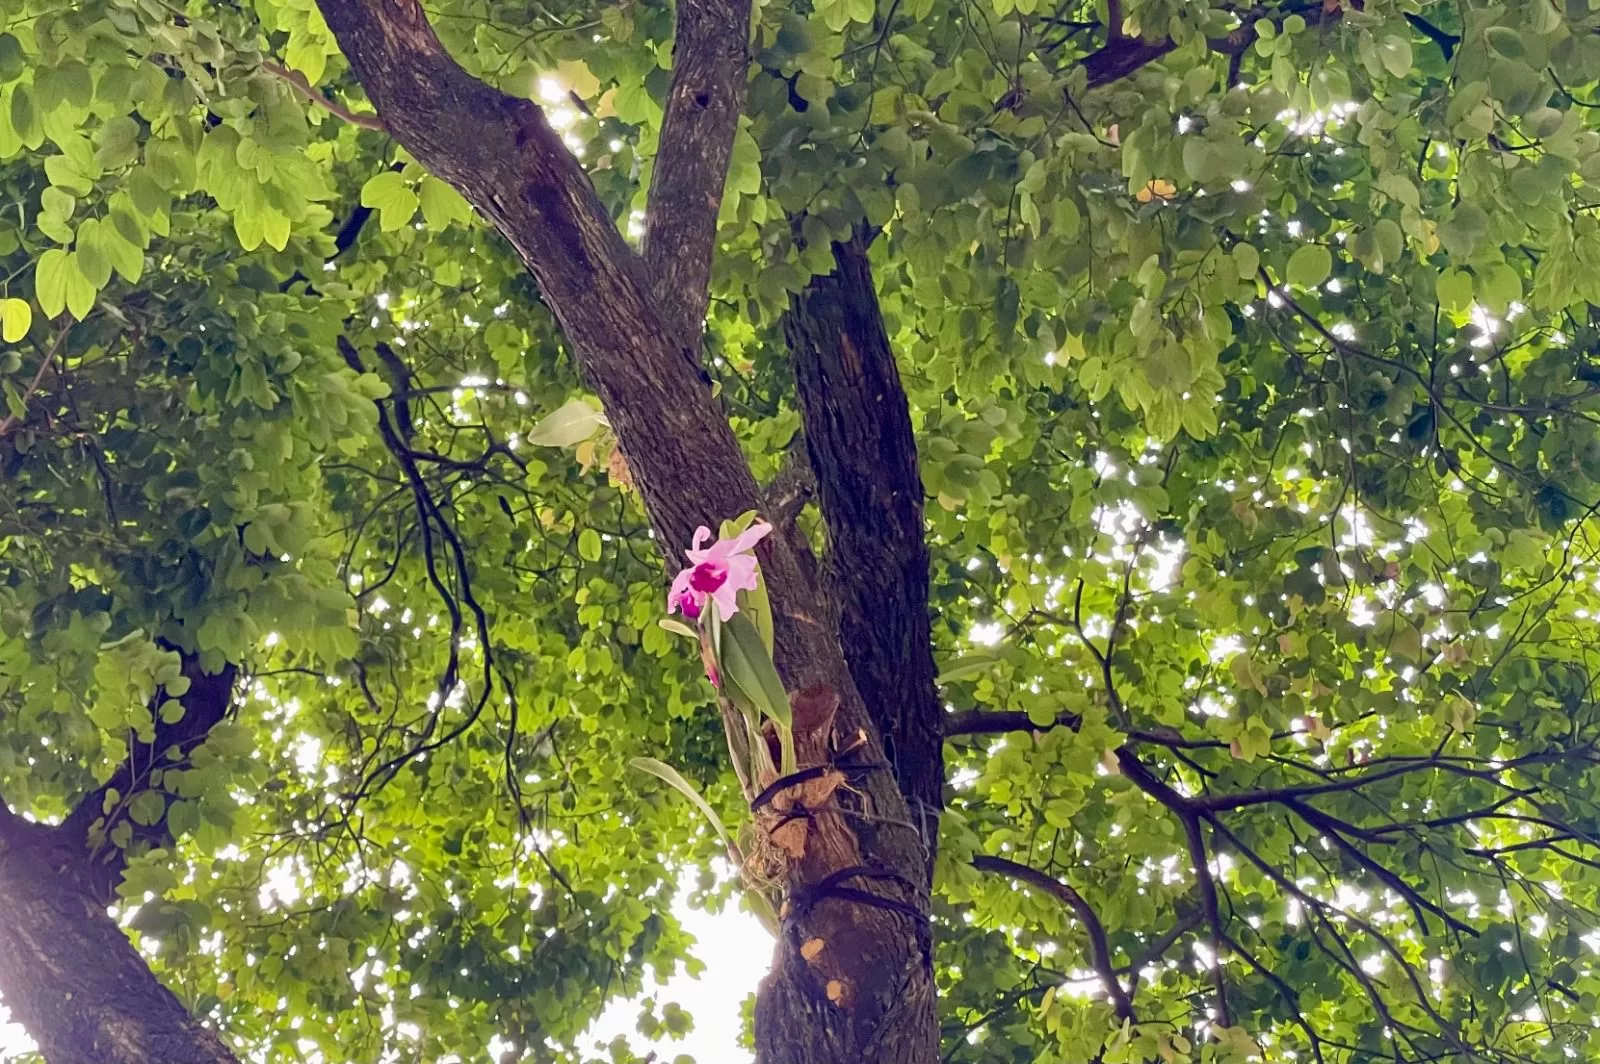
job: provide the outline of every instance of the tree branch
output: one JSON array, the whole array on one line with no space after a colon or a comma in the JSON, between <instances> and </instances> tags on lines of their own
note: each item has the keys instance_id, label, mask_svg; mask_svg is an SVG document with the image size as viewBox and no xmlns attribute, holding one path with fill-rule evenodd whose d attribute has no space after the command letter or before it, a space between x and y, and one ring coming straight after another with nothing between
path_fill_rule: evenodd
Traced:
<instances>
[{"instance_id":1,"label":"tree branch","mask_svg":"<svg viewBox=\"0 0 1600 1064\"><path fill-rule=\"evenodd\" d=\"M1212 951L1212 966L1218 1001L1218 1020L1221 1027L1232 1027L1223 962L1223 950L1226 938L1218 901L1218 894L1198 816L1191 813L1181 816L1191 863L1200 893L1201 906L1210 932Z\"/></svg>"},{"instance_id":2,"label":"tree branch","mask_svg":"<svg viewBox=\"0 0 1600 1064\"><path fill-rule=\"evenodd\" d=\"M84 854L82 886L101 904L109 904L115 897L129 853L167 846L173 841L167 817L177 797L162 789L164 807L160 818L146 826L129 818L130 800L151 787L152 772L186 768L191 753L227 715L232 705L236 668L231 662L215 675L206 672L195 655L182 654L182 672L190 687L176 699L163 688L150 706L156 732L151 743L131 742L128 756L105 783L84 796L55 831ZM127 846L118 846L109 839L122 823L130 824L131 836ZM183 714L171 723L163 718L164 708L174 700L182 702Z\"/></svg>"},{"instance_id":3,"label":"tree branch","mask_svg":"<svg viewBox=\"0 0 1600 1064\"><path fill-rule=\"evenodd\" d=\"M1223 811L1270 803L1286 803L1314 796L1353 791L1370 784L1420 771L1435 770L1495 784L1507 790L1516 790L1496 777L1507 770L1576 756L1592 749L1586 744L1573 750L1537 753L1499 763L1494 769L1476 769L1436 755L1403 760L1383 768L1351 777L1298 787L1266 788L1222 794L1204 795L1192 799L1192 807L1212 812Z\"/></svg>"},{"instance_id":4,"label":"tree branch","mask_svg":"<svg viewBox=\"0 0 1600 1064\"><path fill-rule=\"evenodd\" d=\"M930 555L925 540L922 485L909 406L881 314L867 255L871 234L859 229L851 240L832 244L837 267L829 274L815 277L793 298L783 321L804 425L804 437L827 531L824 586L838 618L838 631L851 673L885 741L885 750L932 860L944 780L942 753L943 711L938 697L928 607Z\"/></svg>"},{"instance_id":5,"label":"tree branch","mask_svg":"<svg viewBox=\"0 0 1600 1064\"><path fill-rule=\"evenodd\" d=\"M1173 51L1176 46L1170 39L1146 40L1109 33L1106 44L1080 61L1088 75L1088 88L1095 88L1120 80ZM1241 26L1226 37L1207 40L1210 51L1232 57L1243 56L1257 38L1254 21L1262 17L1273 19L1278 24L1290 15L1299 14L1309 26L1339 19L1342 9L1338 7L1330 8L1318 0L1314 3L1287 6L1272 10L1257 9L1236 11L1242 21Z\"/></svg>"},{"instance_id":6,"label":"tree branch","mask_svg":"<svg viewBox=\"0 0 1600 1064\"><path fill-rule=\"evenodd\" d=\"M1142 977L1143 970L1156 962L1185 934L1197 927L1203 921L1199 913L1190 913L1180 917L1173 927L1160 937L1148 945L1142 954L1129 964L1129 992L1130 1000L1136 996Z\"/></svg>"},{"instance_id":7,"label":"tree branch","mask_svg":"<svg viewBox=\"0 0 1600 1064\"><path fill-rule=\"evenodd\" d=\"M1255 971L1273 985L1291 1013L1291 1019L1307 1036L1314 1059L1320 1064L1324 1061L1321 1045L1322 1040L1311 1025L1300 1008L1298 993L1236 940L1224 935L1223 941Z\"/></svg>"},{"instance_id":8,"label":"tree branch","mask_svg":"<svg viewBox=\"0 0 1600 1064\"><path fill-rule=\"evenodd\" d=\"M1111 83L1129 75L1172 51L1176 45L1169 39L1148 41L1135 37L1118 36L1111 39L1101 48L1085 57L1081 62L1088 75L1088 88L1094 88Z\"/></svg>"},{"instance_id":9,"label":"tree branch","mask_svg":"<svg viewBox=\"0 0 1600 1064\"><path fill-rule=\"evenodd\" d=\"M1454 917L1445 910L1425 897L1397 874L1368 855L1348 840L1341 829L1347 826L1342 822L1299 800L1289 800L1283 803L1357 865L1372 874L1407 902L1425 935L1430 931L1425 912L1433 912L1448 928L1474 936L1478 934L1477 929Z\"/></svg>"},{"instance_id":10,"label":"tree branch","mask_svg":"<svg viewBox=\"0 0 1600 1064\"><path fill-rule=\"evenodd\" d=\"M776 527L782 528L792 525L806 505L816 496L817 488L816 476L806 455L803 437L790 445L783 465L765 489L766 514Z\"/></svg>"},{"instance_id":11,"label":"tree branch","mask_svg":"<svg viewBox=\"0 0 1600 1064\"><path fill-rule=\"evenodd\" d=\"M659 313L681 342L697 350L702 336L719 211L735 136L746 93L751 0L678 0L673 57L674 70L653 167L644 222L642 253Z\"/></svg>"},{"instance_id":12,"label":"tree branch","mask_svg":"<svg viewBox=\"0 0 1600 1064\"><path fill-rule=\"evenodd\" d=\"M534 102L505 95L468 74L447 54L417 0L321 0L320 8L388 130L428 169L457 188L511 242L535 278L584 372L597 389L670 563L681 564L695 529L758 507L760 494L694 351L665 323L650 291L641 258L629 247L578 162ZM786 604L810 597L799 571L775 538L766 540L760 553L782 628ZM786 619L821 637L820 619L796 610Z\"/></svg>"},{"instance_id":13,"label":"tree branch","mask_svg":"<svg viewBox=\"0 0 1600 1064\"><path fill-rule=\"evenodd\" d=\"M239 1064L219 1037L187 1012L177 998L157 981L145 960L100 901L86 897L67 869L81 859L81 853L63 846L50 830L34 845L0 844L0 898L4 899L5 919L0 921L0 990L14 1019L28 1032L47 1061L109 1064Z\"/></svg>"},{"instance_id":14,"label":"tree branch","mask_svg":"<svg viewBox=\"0 0 1600 1064\"><path fill-rule=\"evenodd\" d=\"M943 735L947 739L964 736L994 734L1016 731L1045 731L1055 726L1075 730L1081 726L1082 719L1079 714L1063 711L1050 723L1041 727L1024 711L970 709L945 714ZM1219 740L1184 737L1175 730L1127 729L1124 733L1131 743L1156 746L1172 749L1227 749L1228 744ZM1287 738L1294 732L1275 733L1275 738Z\"/></svg>"},{"instance_id":15,"label":"tree branch","mask_svg":"<svg viewBox=\"0 0 1600 1064\"><path fill-rule=\"evenodd\" d=\"M1115 1009L1118 1019L1137 1022L1127 993L1117 979L1105 930L1093 908L1073 887L1045 873L1002 857L980 855L973 858L973 866L980 870L1006 875L1051 895L1071 908L1089 937L1092 966L1103 983Z\"/></svg>"},{"instance_id":16,"label":"tree branch","mask_svg":"<svg viewBox=\"0 0 1600 1064\"><path fill-rule=\"evenodd\" d=\"M64 324L57 332L54 339L45 353L38 369L22 394L20 400L23 407L27 405L40 386L47 372L54 366L56 358L71 327ZM9 414L0 421L0 440L4 438L21 419L18 414Z\"/></svg>"},{"instance_id":17,"label":"tree branch","mask_svg":"<svg viewBox=\"0 0 1600 1064\"><path fill-rule=\"evenodd\" d=\"M1392 1020L1387 1005L1332 922L1330 912L1374 939L1382 950L1394 961L1414 991L1416 1004L1434 1021L1440 1035L1466 1058L1475 1055L1456 1028L1438 1011L1412 965L1393 940L1365 918L1347 909L1331 905L1309 894L1281 870L1248 846L1215 815L1203 812L1203 817L1229 844L1289 896L1297 899L1340 944L1346 956L1346 961L1334 960L1363 984L1374 1007L1387 1020Z\"/></svg>"}]
</instances>

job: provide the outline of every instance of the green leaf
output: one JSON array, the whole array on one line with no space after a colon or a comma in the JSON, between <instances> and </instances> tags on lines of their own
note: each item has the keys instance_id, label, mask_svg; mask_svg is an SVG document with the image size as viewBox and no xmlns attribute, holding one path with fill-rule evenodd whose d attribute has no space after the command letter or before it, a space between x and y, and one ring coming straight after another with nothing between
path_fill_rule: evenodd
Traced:
<instances>
[{"instance_id":1,"label":"green leaf","mask_svg":"<svg viewBox=\"0 0 1600 1064\"><path fill-rule=\"evenodd\" d=\"M420 202L401 173L386 169L368 180L362 187L360 195L361 205L379 210L381 229L386 232L395 231L409 223L416 212Z\"/></svg>"},{"instance_id":2,"label":"green leaf","mask_svg":"<svg viewBox=\"0 0 1600 1064\"><path fill-rule=\"evenodd\" d=\"M95 159L100 167L107 170L119 168L136 160L138 155L139 125L132 119L122 114L107 120L96 134L94 139L97 146Z\"/></svg>"},{"instance_id":3,"label":"green leaf","mask_svg":"<svg viewBox=\"0 0 1600 1064\"><path fill-rule=\"evenodd\" d=\"M1412 69L1413 59L1411 44L1406 37L1396 34L1384 38L1377 44L1377 53L1381 63L1391 76L1398 78L1406 77Z\"/></svg>"},{"instance_id":4,"label":"green leaf","mask_svg":"<svg viewBox=\"0 0 1600 1064\"><path fill-rule=\"evenodd\" d=\"M64 105L77 109L87 108L93 96L92 77L87 66L78 60L69 60L42 72L36 79L39 95L38 103L43 112L53 112Z\"/></svg>"},{"instance_id":5,"label":"green leaf","mask_svg":"<svg viewBox=\"0 0 1600 1064\"><path fill-rule=\"evenodd\" d=\"M936 682L941 685L957 682L984 674L993 668L1000 660L999 653L987 650L976 650L959 657L948 663L936 678Z\"/></svg>"},{"instance_id":6,"label":"green leaf","mask_svg":"<svg viewBox=\"0 0 1600 1064\"><path fill-rule=\"evenodd\" d=\"M1438 234L1441 243L1452 258L1459 260L1470 258L1480 242L1486 237L1488 230L1488 216L1482 208L1468 199L1458 204L1450 218L1439 227Z\"/></svg>"},{"instance_id":7,"label":"green leaf","mask_svg":"<svg viewBox=\"0 0 1600 1064\"><path fill-rule=\"evenodd\" d=\"M1484 38L1489 47L1504 58L1519 59L1526 55L1521 34L1515 29L1505 26L1492 26L1485 31Z\"/></svg>"},{"instance_id":8,"label":"green leaf","mask_svg":"<svg viewBox=\"0 0 1600 1064\"><path fill-rule=\"evenodd\" d=\"M1400 259L1404 248L1404 236L1398 223L1387 217L1378 221L1373 229L1378 249L1383 261L1391 266Z\"/></svg>"},{"instance_id":9,"label":"green leaf","mask_svg":"<svg viewBox=\"0 0 1600 1064\"><path fill-rule=\"evenodd\" d=\"M756 700L757 709L786 728L790 725L791 711L787 693L757 630L748 617L742 612L722 621L723 636L718 664L720 673L737 683L740 689Z\"/></svg>"},{"instance_id":10,"label":"green leaf","mask_svg":"<svg viewBox=\"0 0 1600 1064\"><path fill-rule=\"evenodd\" d=\"M69 221L75 210L77 200L71 194L59 188L52 186L41 191L41 209L47 215L62 222Z\"/></svg>"},{"instance_id":11,"label":"green leaf","mask_svg":"<svg viewBox=\"0 0 1600 1064\"><path fill-rule=\"evenodd\" d=\"M1285 278L1289 284L1304 288L1315 288L1328 278L1332 268L1332 259L1330 251L1324 246L1319 244L1306 244L1297 249L1290 257L1285 269Z\"/></svg>"},{"instance_id":12,"label":"green leaf","mask_svg":"<svg viewBox=\"0 0 1600 1064\"><path fill-rule=\"evenodd\" d=\"M1474 288L1478 300L1495 315L1505 315L1512 304L1523 296L1521 278L1515 269L1504 263L1496 263L1476 272Z\"/></svg>"},{"instance_id":13,"label":"green leaf","mask_svg":"<svg viewBox=\"0 0 1600 1064\"><path fill-rule=\"evenodd\" d=\"M127 810L129 817L137 824L144 826L152 826L160 822L166 811L166 802L164 794L156 790L143 790L129 800Z\"/></svg>"},{"instance_id":14,"label":"green leaf","mask_svg":"<svg viewBox=\"0 0 1600 1064\"><path fill-rule=\"evenodd\" d=\"M30 148L37 149L43 141L43 136L38 124L31 91L27 84L19 84L11 91L10 110L11 127L24 145Z\"/></svg>"},{"instance_id":15,"label":"green leaf","mask_svg":"<svg viewBox=\"0 0 1600 1064\"><path fill-rule=\"evenodd\" d=\"M11 33L2 33L0 37L0 83L8 83L19 79L25 70L26 61L19 39Z\"/></svg>"},{"instance_id":16,"label":"green leaf","mask_svg":"<svg viewBox=\"0 0 1600 1064\"><path fill-rule=\"evenodd\" d=\"M689 625L670 617L659 618L657 624L663 629L698 642L700 637L699 632Z\"/></svg>"},{"instance_id":17,"label":"green leaf","mask_svg":"<svg viewBox=\"0 0 1600 1064\"><path fill-rule=\"evenodd\" d=\"M1260 256L1258 250L1251 244L1244 242L1238 242L1233 248L1230 254L1240 281L1250 281L1256 279L1260 263Z\"/></svg>"},{"instance_id":18,"label":"green leaf","mask_svg":"<svg viewBox=\"0 0 1600 1064\"><path fill-rule=\"evenodd\" d=\"M589 403L581 399L572 399L542 419L525 436L528 443L540 446L569 447L590 439L609 424L602 412Z\"/></svg>"},{"instance_id":19,"label":"green leaf","mask_svg":"<svg viewBox=\"0 0 1600 1064\"><path fill-rule=\"evenodd\" d=\"M69 287L79 282L81 277L68 252L61 249L49 249L41 254L35 268L35 294L46 317L57 317L66 307Z\"/></svg>"},{"instance_id":20,"label":"green leaf","mask_svg":"<svg viewBox=\"0 0 1600 1064\"><path fill-rule=\"evenodd\" d=\"M774 653L774 617L764 575L758 567L756 575L756 587L752 590L740 591L738 599L742 614L749 617L759 633L763 644L769 656Z\"/></svg>"},{"instance_id":21,"label":"green leaf","mask_svg":"<svg viewBox=\"0 0 1600 1064\"><path fill-rule=\"evenodd\" d=\"M422 179L418 188L418 199L427 227L438 232L445 229L455 222L468 222L472 216L472 209L465 199L451 186L427 174Z\"/></svg>"},{"instance_id":22,"label":"green leaf","mask_svg":"<svg viewBox=\"0 0 1600 1064\"><path fill-rule=\"evenodd\" d=\"M0 338L9 343L19 343L29 331L32 320L32 308L25 300L15 298L0 299Z\"/></svg>"},{"instance_id":23,"label":"green leaf","mask_svg":"<svg viewBox=\"0 0 1600 1064\"><path fill-rule=\"evenodd\" d=\"M593 529L586 528L580 532L578 539L578 552L581 558L590 562L595 562L600 559L602 552L602 542L598 533Z\"/></svg>"},{"instance_id":24,"label":"green leaf","mask_svg":"<svg viewBox=\"0 0 1600 1064\"><path fill-rule=\"evenodd\" d=\"M45 173L52 184L80 196L88 196L93 192L95 176L91 174L76 160L65 155L48 156L44 164Z\"/></svg>"},{"instance_id":25,"label":"green leaf","mask_svg":"<svg viewBox=\"0 0 1600 1064\"><path fill-rule=\"evenodd\" d=\"M145 145L146 170L150 178L163 189L175 192L186 192L194 186L197 178L195 156L181 140L165 138L152 138Z\"/></svg>"},{"instance_id":26,"label":"green leaf","mask_svg":"<svg viewBox=\"0 0 1600 1064\"><path fill-rule=\"evenodd\" d=\"M1440 274L1436 282L1436 296L1442 309L1456 313L1463 313L1469 309L1473 301L1473 280L1471 275L1462 269L1449 269Z\"/></svg>"},{"instance_id":27,"label":"green leaf","mask_svg":"<svg viewBox=\"0 0 1600 1064\"><path fill-rule=\"evenodd\" d=\"M72 257L83 277L95 291L108 285L112 272L111 260L104 254L100 238L101 223L99 219L91 218L85 220L78 228L76 242ZM69 308L74 304L70 292L68 299Z\"/></svg>"}]
</instances>

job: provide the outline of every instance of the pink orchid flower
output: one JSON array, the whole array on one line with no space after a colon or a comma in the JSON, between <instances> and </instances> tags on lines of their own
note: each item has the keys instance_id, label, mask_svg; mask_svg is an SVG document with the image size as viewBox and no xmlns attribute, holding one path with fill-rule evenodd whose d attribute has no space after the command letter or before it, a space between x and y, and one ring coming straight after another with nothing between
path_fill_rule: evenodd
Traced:
<instances>
[{"instance_id":1,"label":"pink orchid flower","mask_svg":"<svg viewBox=\"0 0 1600 1064\"><path fill-rule=\"evenodd\" d=\"M743 532L730 538L719 539L707 549L701 546L712 535L708 527L702 526L695 531L691 549L686 552L691 565L680 572L673 581L668 598L669 612L680 612L692 619L699 618L708 600L715 603L721 620L726 621L738 612L737 595L740 590L754 590L757 585L757 561L753 553L754 546L772 530L767 522L756 522Z\"/></svg>"}]
</instances>

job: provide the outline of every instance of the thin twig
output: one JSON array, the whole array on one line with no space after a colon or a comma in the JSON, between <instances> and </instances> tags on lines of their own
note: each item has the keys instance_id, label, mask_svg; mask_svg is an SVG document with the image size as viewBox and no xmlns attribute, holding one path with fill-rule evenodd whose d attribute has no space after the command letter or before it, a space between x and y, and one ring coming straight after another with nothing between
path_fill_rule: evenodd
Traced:
<instances>
[{"instance_id":1,"label":"thin twig","mask_svg":"<svg viewBox=\"0 0 1600 1064\"><path fill-rule=\"evenodd\" d=\"M58 333L35 374L21 397L20 402L24 408L39 388L46 373L50 370L68 332L69 327L63 327ZM23 415L11 414L0 422L0 439L3 439L20 420Z\"/></svg>"},{"instance_id":2,"label":"thin twig","mask_svg":"<svg viewBox=\"0 0 1600 1064\"><path fill-rule=\"evenodd\" d=\"M261 70L288 84L306 99L322 107L339 118L362 128L387 133L387 128L376 114L359 114L334 101L312 86L304 74L287 68L275 62L268 60L261 63Z\"/></svg>"}]
</instances>

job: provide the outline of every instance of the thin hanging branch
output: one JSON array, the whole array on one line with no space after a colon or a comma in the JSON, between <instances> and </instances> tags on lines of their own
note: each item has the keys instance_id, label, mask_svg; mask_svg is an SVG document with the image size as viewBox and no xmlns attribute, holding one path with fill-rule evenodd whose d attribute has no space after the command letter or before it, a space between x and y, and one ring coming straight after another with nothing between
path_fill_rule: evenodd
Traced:
<instances>
[{"instance_id":1,"label":"thin hanging branch","mask_svg":"<svg viewBox=\"0 0 1600 1064\"><path fill-rule=\"evenodd\" d=\"M1103 925L1095 911L1076 889L1051 875L1005 858L987 855L973 857L973 866L979 870L1005 875L1049 894L1068 906L1084 927L1089 939L1092 965L1110 997L1118 1019L1137 1022L1130 997L1119 981L1111 957L1109 942Z\"/></svg>"},{"instance_id":2,"label":"thin hanging branch","mask_svg":"<svg viewBox=\"0 0 1600 1064\"><path fill-rule=\"evenodd\" d=\"M71 326L63 326L57 332L38 369L21 396L21 403L24 408L39 388L44 378L54 364ZM20 416L16 414L9 414L0 421L0 439L4 439L20 420Z\"/></svg>"}]
</instances>

